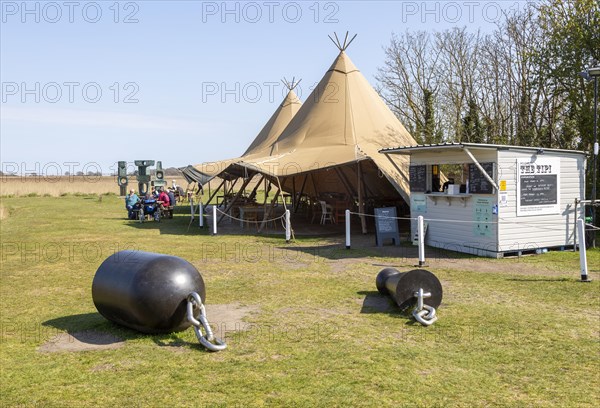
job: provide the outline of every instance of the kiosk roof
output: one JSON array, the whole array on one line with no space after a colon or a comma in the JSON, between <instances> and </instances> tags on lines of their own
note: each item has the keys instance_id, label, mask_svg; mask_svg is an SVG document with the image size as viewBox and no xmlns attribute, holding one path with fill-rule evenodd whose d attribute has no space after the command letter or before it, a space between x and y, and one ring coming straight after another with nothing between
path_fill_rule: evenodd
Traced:
<instances>
[{"instance_id":1,"label":"kiosk roof","mask_svg":"<svg viewBox=\"0 0 600 408\"><path fill-rule=\"evenodd\" d=\"M379 152L386 154L390 153L399 154L411 154L416 151L433 151L447 149L461 150L465 148L474 150L477 149L513 150L544 152L552 152L570 154L576 154L587 155L586 152L574 150L538 147L520 146L506 145L473 143L450 142L443 143L393 147L380 150Z\"/></svg>"}]
</instances>

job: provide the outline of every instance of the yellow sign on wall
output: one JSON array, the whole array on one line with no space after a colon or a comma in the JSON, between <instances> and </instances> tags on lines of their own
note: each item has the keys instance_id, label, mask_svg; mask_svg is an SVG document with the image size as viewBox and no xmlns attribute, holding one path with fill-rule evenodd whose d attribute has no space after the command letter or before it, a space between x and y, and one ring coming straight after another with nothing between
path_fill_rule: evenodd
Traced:
<instances>
[{"instance_id":1,"label":"yellow sign on wall","mask_svg":"<svg viewBox=\"0 0 600 408\"><path fill-rule=\"evenodd\" d=\"M502 191L506 191L506 184L507 184L506 180L500 180L499 183L499 190Z\"/></svg>"}]
</instances>

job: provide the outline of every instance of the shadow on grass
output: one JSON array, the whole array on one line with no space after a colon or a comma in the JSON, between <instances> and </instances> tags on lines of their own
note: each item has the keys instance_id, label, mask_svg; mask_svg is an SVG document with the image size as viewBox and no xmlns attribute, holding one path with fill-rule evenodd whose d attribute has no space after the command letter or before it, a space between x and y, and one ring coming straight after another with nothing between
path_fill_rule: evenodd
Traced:
<instances>
[{"instance_id":1,"label":"shadow on grass","mask_svg":"<svg viewBox=\"0 0 600 408\"><path fill-rule=\"evenodd\" d=\"M389 246L378 247L363 238L362 240L356 243L353 242L351 249L346 249L342 238L341 242L332 244L305 246L282 246L277 249L301 252L312 256L316 256L330 260L334 260L355 259L369 257L377 257L394 258L398 261L391 265L384 263L375 263L373 266L387 267L392 266L400 267L415 266L418 261L418 247L405 242L399 246L387 245ZM426 247L426 260L435 261L447 261L449 262L463 260L476 259L476 256L430 247Z\"/></svg>"},{"instance_id":2,"label":"shadow on grass","mask_svg":"<svg viewBox=\"0 0 600 408\"><path fill-rule=\"evenodd\" d=\"M362 258L371 255L371 251L363 249L348 250L341 244L336 243L332 244L303 246L283 246L276 248L283 251L284 250L303 253L307 255L333 260L350 259Z\"/></svg>"},{"instance_id":3,"label":"shadow on grass","mask_svg":"<svg viewBox=\"0 0 600 408\"><path fill-rule=\"evenodd\" d=\"M360 291L356 293L365 296L360 313L363 314L386 314L392 317L408 320L404 323L411 326L417 323L410 315L411 314L402 313L396 304L390 297L382 295L377 291Z\"/></svg>"},{"instance_id":4,"label":"shadow on grass","mask_svg":"<svg viewBox=\"0 0 600 408\"><path fill-rule=\"evenodd\" d=\"M89 345L105 346L120 343L126 340L132 340L142 338L151 338L156 345L162 347L169 347L175 349L194 349L205 350L199 344L186 342L179 338L176 333L158 334L152 334L142 333L116 324L107 320L98 313L87 313L82 314L60 317L43 322L42 325L54 328L61 332L65 332L82 343Z\"/></svg>"},{"instance_id":5,"label":"shadow on grass","mask_svg":"<svg viewBox=\"0 0 600 408\"><path fill-rule=\"evenodd\" d=\"M60 331L66 332L71 336L83 343L98 345L105 345L120 342L124 340L139 338L142 334L126 328L117 325L105 319L98 313L87 313L60 317L42 322L42 326L52 327Z\"/></svg>"},{"instance_id":6,"label":"shadow on grass","mask_svg":"<svg viewBox=\"0 0 600 408\"><path fill-rule=\"evenodd\" d=\"M160 335L155 335L151 338L158 347L163 347L167 350L178 351L184 351L188 350L203 351L209 353L211 352L196 342L189 342L185 341L177 336L175 332L170 334Z\"/></svg>"}]
</instances>

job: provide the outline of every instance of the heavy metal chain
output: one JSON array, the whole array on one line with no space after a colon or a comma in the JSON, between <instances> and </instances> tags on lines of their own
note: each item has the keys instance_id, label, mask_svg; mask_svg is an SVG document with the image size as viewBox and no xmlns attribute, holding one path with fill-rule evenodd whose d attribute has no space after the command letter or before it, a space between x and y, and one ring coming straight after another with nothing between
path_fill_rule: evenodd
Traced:
<instances>
[{"instance_id":1,"label":"heavy metal chain","mask_svg":"<svg viewBox=\"0 0 600 408\"><path fill-rule=\"evenodd\" d=\"M423 325L427 326L431 325L437 321L436 311L434 307L424 304L423 298L427 298L432 296L430 292L424 292L422 288L419 288L418 292L414 292L414 296L417 298L417 304L415 308L412 313L412 315L415 319L417 321Z\"/></svg>"},{"instance_id":2,"label":"heavy metal chain","mask_svg":"<svg viewBox=\"0 0 600 408\"><path fill-rule=\"evenodd\" d=\"M207 319L205 307L198 293L192 291L187 299L187 319L192 325L197 338L201 345L210 351L222 351L227 347L226 343L222 340L214 336L213 332ZM194 313L195 308L200 308L200 314L196 320ZM205 334L201 331L204 330Z\"/></svg>"}]
</instances>

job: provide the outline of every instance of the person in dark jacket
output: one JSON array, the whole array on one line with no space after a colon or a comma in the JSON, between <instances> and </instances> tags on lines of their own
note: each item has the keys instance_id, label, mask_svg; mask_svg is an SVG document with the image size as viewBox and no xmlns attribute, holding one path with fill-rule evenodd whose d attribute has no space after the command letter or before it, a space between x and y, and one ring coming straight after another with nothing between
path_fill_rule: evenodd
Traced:
<instances>
[{"instance_id":1,"label":"person in dark jacket","mask_svg":"<svg viewBox=\"0 0 600 408\"><path fill-rule=\"evenodd\" d=\"M169 188L167 194L168 195L170 200L170 204L171 206L175 206L176 205L176 201L174 191L172 188Z\"/></svg>"}]
</instances>

